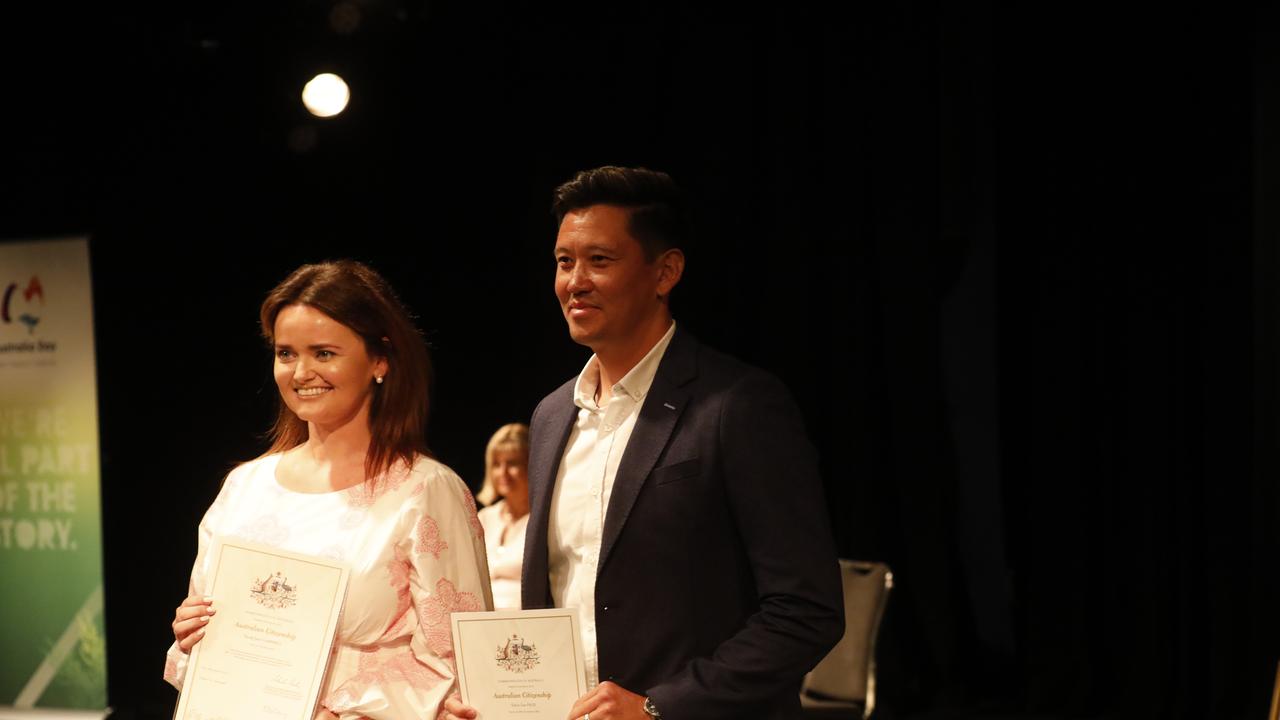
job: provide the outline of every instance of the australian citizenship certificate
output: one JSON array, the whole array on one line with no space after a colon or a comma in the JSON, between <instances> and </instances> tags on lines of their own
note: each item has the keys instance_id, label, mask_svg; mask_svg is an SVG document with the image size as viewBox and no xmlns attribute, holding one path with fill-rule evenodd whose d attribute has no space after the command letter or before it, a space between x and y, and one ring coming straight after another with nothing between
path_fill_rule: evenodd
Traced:
<instances>
[{"instance_id":1,"label":"australian citizenship certificate","mask_svg":"<svg viewBox=\"0 0 1280 720\"><path fill-rule=\"evenodd\" d=\"M299 554L229 538L215 540L210 575L210 591L216 611L208 624L205 637L192 648L176 713L175 720L311 720L326 671L349 576L349 568L339 561Z\"/></svg>"},{"instance_id":2,"label":"australian citizenship certificate","mask_svg":"<svg viewBox=\"0 0 1280 720\"><path fill-rule=\"evenodd\" d=\"M477 709L483 720L564 720L575 701L587 691L578 608L561 609L453 613L451 617L458 678L463 702Z\"/></svg>"}]
</instances>

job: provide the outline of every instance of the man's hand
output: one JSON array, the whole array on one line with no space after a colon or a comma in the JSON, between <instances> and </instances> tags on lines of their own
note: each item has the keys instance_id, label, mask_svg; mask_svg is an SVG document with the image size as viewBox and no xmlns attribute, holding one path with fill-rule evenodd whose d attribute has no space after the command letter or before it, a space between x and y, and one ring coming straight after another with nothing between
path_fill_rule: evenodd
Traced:
<instances>
[{"instance_id":1,"label":"man's hand","mask_svg":"<svg viewBox=\"0 0 1280 720\"><path fill-rule=\"evenodd\" d=\"M612 682L607 681L598 685L595 689L578 699L570 711L568 720L579 720L589 714L591 720L652 720L643 709L645 697L629 691Z\"/></svg>"},{"instance_id":2,"label":"man's hand","mask_svg":"<svg viewBox=\"0 0 1280 720\"><path fill-rule=\"evenodd\" d=\"M459 697L455 695L446 698L444 702L444 708L446 712L444 716L444 720L454 720L455 718L465 720L471 720L477 717L477 711L473 708L462 703Z\"/></svg>"}]
</instances>

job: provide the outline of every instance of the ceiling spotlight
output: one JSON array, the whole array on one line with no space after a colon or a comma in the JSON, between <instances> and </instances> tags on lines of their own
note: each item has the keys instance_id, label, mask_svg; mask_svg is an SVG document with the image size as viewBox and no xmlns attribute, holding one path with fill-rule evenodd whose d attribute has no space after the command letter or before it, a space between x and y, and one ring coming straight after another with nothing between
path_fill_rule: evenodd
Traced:
<instances>
[{"instance_id":1,"label":"ceiling spotlight","mask_svg":"<svg viewBox=\"0 0 1280 720\"><path fill-rule=\"evenodd\" d=\"M350 98L350 90L345 81L337 75L330 73L323 73L316 76L306 83L302 91L302 100L309 112L318 117L332 117L342 112L347 105Z\"/></svg>"}]
</instances>

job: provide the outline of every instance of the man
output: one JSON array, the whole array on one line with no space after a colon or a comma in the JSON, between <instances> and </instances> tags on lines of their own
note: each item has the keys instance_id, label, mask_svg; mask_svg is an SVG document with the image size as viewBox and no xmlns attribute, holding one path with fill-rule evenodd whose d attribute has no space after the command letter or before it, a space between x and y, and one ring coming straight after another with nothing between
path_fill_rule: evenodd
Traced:
<instances>
[{"instance_id":1,"label":"man","mask_svg":"<svg viewBox=\"0 0 1280 720\"><path fill-rule=\"evenodd\" d=\"M623 720L799 717L799 681L840 638L843 628L841 586L814 454L791 396L775 378L700 344L673 321L668 300L684 271L685 220L679 193L668 175L641 169L606 167L582 172L557 190L556 291L572 338L595 352L581 373L544 399L532 415L529 473L531 507L522 579L523 607L580 607L590 692L575 702L569 718Z\"/></svg>"}]
</instances>

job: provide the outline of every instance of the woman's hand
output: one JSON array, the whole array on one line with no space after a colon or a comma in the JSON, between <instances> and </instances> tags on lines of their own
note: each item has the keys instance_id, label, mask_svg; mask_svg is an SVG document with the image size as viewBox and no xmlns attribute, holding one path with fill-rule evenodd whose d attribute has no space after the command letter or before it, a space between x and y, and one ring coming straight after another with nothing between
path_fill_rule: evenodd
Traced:
<instances>
[{"instance_id":1,"label":"woman's hand","mask_svg":"<svg viewBox=\"0 0 1280 720\"><path fill-rule=\"evenodd\" d=\"M454 695L446 698L444 702L444 707L447 713L445 716L447 720L464 719L472 719L477 717L477 711L473 708L463 704L458 696Z\"/></svg>"},{"instance_id":2,"label":"woman's hand","mask_svg":"<svg viewBox=\"0 0 1280 720\"><path fill-rule=\"evenodd\" d=\"M184 653L188 653L193 646L204 636L206 627L211 617L216 611L212 606L213 598L192 595L186 598L176 610L175 619L172 626L179 649Z\"/></svg>"},{"instance_id":3,"label":"woman's hand","mask_svg":"<svg viewBox=\"0 0 1280 720\"><path fill-rule=\"evenodd\" d=\"M326 708L320 707L316 713L313 720L338 720L338 716L337 716Z\"/></svg>"}]
</instances>

